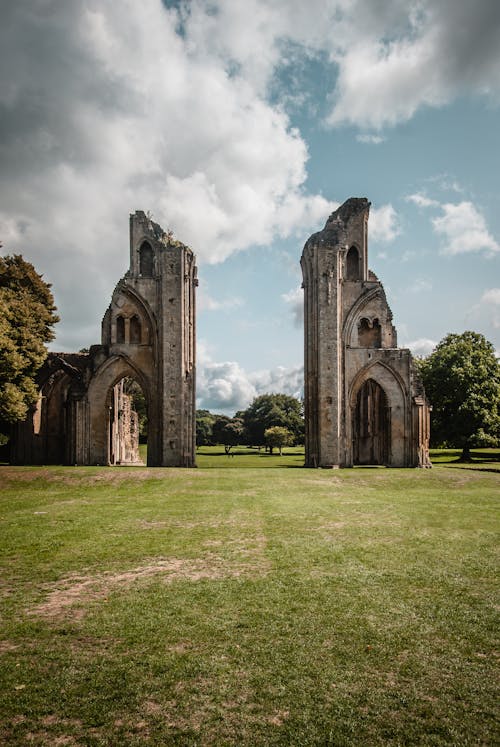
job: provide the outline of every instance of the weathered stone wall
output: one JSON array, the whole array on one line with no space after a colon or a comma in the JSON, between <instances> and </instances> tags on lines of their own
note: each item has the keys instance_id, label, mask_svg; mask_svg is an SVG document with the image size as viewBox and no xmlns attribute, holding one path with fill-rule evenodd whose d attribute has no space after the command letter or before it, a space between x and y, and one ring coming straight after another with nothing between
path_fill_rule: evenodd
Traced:
<instances>
[{"instance_id":1,"label":"weathered stone wall","mask_svg":"<svg viewBox=\"0 0 500 747\"><path fill-rule=\"evenodd\" d=\"M366 432L376 429L373 453L384 454L384 462L391 466L430 466L428 451L429 427L428 404L416 374L409 350L397 349L397 335L382 284L368 267L368 219L370 203L364 198L351 198L330 216L323 230L311 236L305 244L301 259L304 292L306 465L323 467L352 466L359 452L358 433L360 390L371 380L368 397L381 386L384 408L383 417L377 417L377 423L366 423Z\"/></svg>"},{"instance_id":2,"label":"weathered stone wall","mask_svg":"<svg viewBox=\"0 0 500 747\"><path fill-rule=\"evenodd\" d=\"M41 394L40 402L27 420L15 429L10 459L17 463L116 464L115 452L127 451L126 445L116 447L116 438L127 438L114 432L110 414L116 385L125 377L133 379L140 385L147 403L148 417L148 466L193 466L195 462L195 288L197 284L195 257L190 249L165 232L141 210L130 216L130 268L114 289L110 305L102 319L102 344L92 346L88 354L50 354L38 377Z\"/></svg>"}]
</instances>

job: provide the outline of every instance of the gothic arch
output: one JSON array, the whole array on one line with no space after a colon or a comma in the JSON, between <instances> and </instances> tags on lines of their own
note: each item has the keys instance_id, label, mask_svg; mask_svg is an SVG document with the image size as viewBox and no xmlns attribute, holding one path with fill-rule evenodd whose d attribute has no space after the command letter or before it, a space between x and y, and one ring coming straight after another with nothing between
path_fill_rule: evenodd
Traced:
<instances>
[{"instance_id":1,"label":"gothic arch","mask_svg":"<svg viewBox=\"0 0 500 747\"><path fill-rule=\"evenodd\" d=\"M143 374L126 355L117 355L105 361L95 374L90 383L88 391L90 441L90 459L92 464L108 464L109 458L108 450L109 438L109 422L105 414L109 411L113 387L123 378L134 378L141 387L147 402L148 410L151 414L151 418L154 422L156 408L151 400L151 383L148 377Z\"/></svg>"},{"instance_id":2,"label":"gothic arch","mask_svg":"<svg viewBox=\"0 0 500 747\"><path fill-rule=\"evenodd\" d=\"M142 329L141 333L143 341L145 338L145 326L148 331L146 343L152 346L154 356L156 357L156 352L158 339L157 332L157 323L154 315L147 301L140 296L133 287L124 284L120 287L118 292L131 302L135 308L132 317L135 313L140 321Z\"/></svg>"},{"instance_id":3,"label":"gothic arch","mask_svg":"<svg viewBox=\"0 0 500 747\"><path fill-rule=\"evenodd\" d=\"M375 288L361 296L352 307L347 315L344 323L342 336L345 344L350 345L356 328L358 319L365 308L376 299L383 299L383 294L379 288Z\"/></svg>"},{"instance_id":4,"label":"gothic arch","mask_svg":"<svg viewBox=\"0 0 500 747\"><path fill-rule=\"evenodd\" d=\"M404 466L407 462L407 434L409 430L409 411L408 413L406 387L399 373L382 361L376 360L368 364L360 370L354 378L349 388L346 425L347 429L347 435L346 444L349 450L349 463L353 464L355 460L355 449L356 421L358 404L358 395L368 380L372 381L382 389L386 398L385 406L387 410L388 445L387 462L389 466Z\"/></svg>"},{"instance_id":5,"label":"gothic arch","mask_svg":"<svg viewBox=\"0 0 500 747\"><path fill-rule=\"evenodd\" d=\"M346 280L351 281L358 281L361 279L360 264L360 254L358 248L354 245L352 245L347 253L346 259L345 274Z\"/></svg>"}]
</instances>

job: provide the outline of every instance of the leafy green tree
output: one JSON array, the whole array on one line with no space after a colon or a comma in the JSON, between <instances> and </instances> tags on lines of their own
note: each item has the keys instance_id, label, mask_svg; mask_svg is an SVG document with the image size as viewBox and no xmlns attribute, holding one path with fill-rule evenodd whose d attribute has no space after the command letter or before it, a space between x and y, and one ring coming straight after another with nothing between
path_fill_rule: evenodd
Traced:
<instances>
[{"instance_id":1,"label":"leafy green tree","mask_svg":"<svg viewBox=\"0 0 500 747\"><path fill-rule=\"evenodd\" d=\"M244 422L246 439L251 445L260 446L265 444L265 431L269 428L276 426L285 428L293 434L293 441L296 445L304 442L304 424L302 403L294 397L286 394L264 394L254 399L251 405L241 414Z\"/></svg>"},{"instance_id":2,"label":"leafy green tree","mask_svg":"<svg viewBox=\"0 0 500 747\"><path fill-rule=\"evenodd\" d=\"M212 413L208 410L202 409L196 410L196 442L197 446L213 445L213 427L216 420L217 416Z\"/></svg>"},{"instance_id":3,"label":"leafy green tree","mask_svg":"<svg viewBox=\"0 0 500 747\"><path fill-rule=\"evenodd\" d=\"M432 406L431 444L438 446L443 445L462 448L462 461L470 461L470 447L498 445L500 437L500 367L492 344L479 333L467 331L461 334L448 334L437 346L432 354L418 363L426 392Z\"/></svg>"},{"instance_id":4,"label":"leafy green tree","mask_svg":"<svg viewBox=\"0 0 500 747\"><path fill-rule=\"evenodd\" d=\"M47 355L46 343L54 338L53 325L58 321L50 284L46 283L30 263L25 261L21 255L0 257L0 432L6 433L11 424L26 417L29 407L37 400L38 392L34 379L38 370L45 360Z\"/></svg>"},{"instance_id":5,"label":"leafy green tree","mask_svg":"<svg viewBox=\"0 0 500 747\"><path fill-rule=\"evenodd\" d=\"M219 416L218 415L213 427L213 438L215 442L224 445L225 451L228 455L232 447L238 445L242 440L244 431L243 422L237 418L230 418L226 416Z\"/></svg>"},{"instance_id":6,"label":"leafy green tree","mask_svg":"<svg viewBox=\"0 0 500 747\"><path fill-rule=\"evenodd\" d=\"M284 446L293 444L294 438L293 434L286 428L279 426L273 426L265 430L264 436L265 438L266 444L269 448L270 454L272 454L274 448L278 448L281 456L282 454L282 450Z\"/></svg>"}]
</instances>

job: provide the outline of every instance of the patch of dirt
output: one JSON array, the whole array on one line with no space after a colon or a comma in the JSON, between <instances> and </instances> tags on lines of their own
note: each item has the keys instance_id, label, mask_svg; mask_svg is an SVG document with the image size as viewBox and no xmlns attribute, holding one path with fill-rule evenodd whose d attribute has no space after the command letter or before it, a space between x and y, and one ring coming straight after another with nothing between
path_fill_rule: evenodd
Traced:
<instances>
[{"instance_id":1,"label":"patch of dirt","mask_svg":"<svg viewBox=\"0 0 500 747\"><path fill-rule=\"evenodd\" d=\"M286 711L278 711L274 714L267 717L266 720L269 724L276 726L282 726L286 719L289 717L290 713L287 709Z\"/></svg>"},{"instance_id":2,"label":"patch of dirt","mask_svg":"<svg viewBox=\"0 0 500 747\"><path fill-rule=\"evenodd\" d=\"M105 599L110 592L120 588L128 588L134 584L160 576L164 583L172 583L176 581L188 581L215 580L267 573L269 564L264 556L265 537L258 536L239 542L232 557L227 558L210 552L200 558L164 558L154 559L148 564L117 573L109 572L92 575L83 575L73 574L62 579L55 585L48 586L48 594L45 601L28 610L28 614L57 619L68 615L77 620L82 619L86 612L85 607L88 603Z\"/></svg>"},{"instance_id":3,"label":"patch of dirt","mask_svg":"<svg viewBox=\"0 0 500 747\"><path fill-rule=\"evenodd\" d=\"M0 640L0 655L6 653L14 651L18 649L19 645L7 640Z\"/></svg>"}]
</instances>

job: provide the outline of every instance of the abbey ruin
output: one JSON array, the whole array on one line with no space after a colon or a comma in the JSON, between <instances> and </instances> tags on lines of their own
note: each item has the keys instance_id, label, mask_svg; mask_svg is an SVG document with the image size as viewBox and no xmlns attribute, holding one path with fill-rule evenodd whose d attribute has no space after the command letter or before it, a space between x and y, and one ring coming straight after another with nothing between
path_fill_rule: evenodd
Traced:
<instances>
[{"instance_id":1,"label":"abbey ruin","mask_svg":"<svg viewBox=\"0 0 500 747\"><path fill-rule=\"evenodd\" d=\"M312 235L304 246L301 262L303 276L305 340L304 353L306 452L306 467L349 467L355 465L385 465L393 467L430 467L429 450L429 406L408 349L398 349L396 331L382 284L368 266L368 221L370 204L366 198L350 198L330 216L323 230Z\"/></svg>"},{"instance_id":2,"label":"abbey ruin","mask_svg":"<svg viewBox=\"0 0 500 747\"><path fill-rule=\"evenodd\" d=\"M92 346L88 353L50 353L37 378L41 393L36 407L26 421L17 425L12 439L11 462L19 464L131 465L139 463L139 416L133 403L139 389L148 418L147 461L149 466L195 466L195 291L197 275L194 253L139 210L130 216L130 268L117 285L103 319L101 344ZM398 348L396 332L381 281L368 268L368 221L370 204L366 198L350 198L330 216L323 230L312 235L304 246L301 261L303 275L305 336L304 352L305 462L306 467L348 467L356 465L385 465L395 467L429 467L429 407L409 350Z\"/></svg>"},{"instance_id":3,"label":"abbey ruin","mask_svg":"<svg viewBox=\"0 0 500 747\"><path fill-rule=\"evenodd\" d=\"M113 292L111 303L103 318L101 344L92 346L88 353L50 353L38 376L40 397L32 416L17 426L12 440L11 461L18 464L60 464L83 465L133 464L139 463L138 436L138 416L131 404L132 391L140 387L148 414L147 461L149 466L193 466L195 462L195 288L197 284L197 269L192 251L155 223L141 210L130 217L130 267Z\"/></svg>"}]
</instances>

